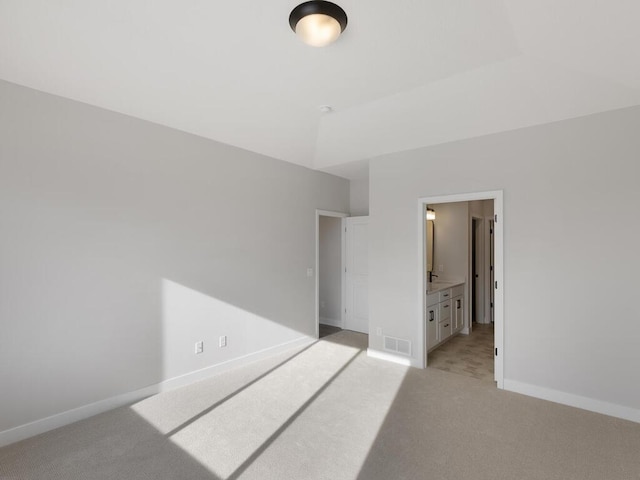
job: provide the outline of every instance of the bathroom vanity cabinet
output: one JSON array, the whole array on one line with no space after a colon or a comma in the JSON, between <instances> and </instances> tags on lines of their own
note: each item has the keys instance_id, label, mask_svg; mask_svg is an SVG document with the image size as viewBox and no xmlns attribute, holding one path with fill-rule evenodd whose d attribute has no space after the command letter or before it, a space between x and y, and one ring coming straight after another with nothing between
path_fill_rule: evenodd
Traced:
<instances>
[{"instance_id":1,"label":"bathroom vanity cabinet","mask_svg":"<svg viewBox=\"0 0 640 480\"><path fill-rule=\"evenodd\" d=\"M464 283L457 284L443 284L429 290L426 297L426 324L427 350L429 351L437 347L461 331L464 327Z\"/></svg>"}]
</instances>

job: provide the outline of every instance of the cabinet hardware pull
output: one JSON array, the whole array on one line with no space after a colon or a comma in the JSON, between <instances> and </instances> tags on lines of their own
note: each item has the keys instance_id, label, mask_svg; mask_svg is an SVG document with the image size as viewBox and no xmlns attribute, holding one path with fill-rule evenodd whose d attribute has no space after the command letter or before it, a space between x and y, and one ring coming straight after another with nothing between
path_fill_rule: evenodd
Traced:
<instances>
[{"instance_id":1,"label":"cabinet hardware pull","mask_svg":"<svg viewBox=\"0 0 640 480\"><path fill-rule=\"evenodd\" d=\"M449 308L450 305L446 305L444 306L442 307L444 308Z\"/></svg>"}]
</instances>

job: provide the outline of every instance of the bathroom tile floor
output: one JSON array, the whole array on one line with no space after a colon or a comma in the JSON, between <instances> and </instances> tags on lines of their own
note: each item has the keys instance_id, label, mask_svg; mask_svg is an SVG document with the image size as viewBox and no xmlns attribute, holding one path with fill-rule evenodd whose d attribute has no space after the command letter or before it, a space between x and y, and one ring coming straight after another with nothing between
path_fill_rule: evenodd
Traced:
<instances>
[{"instance_id":1,"label":"bathroom tile floor","mask_svg":"<svg viewBox=\"0 0 640 480\"><path fill-rule=\"evenodd\" d=\"M428 354L427 362L429 368L433 368L470 377L489 382L494 382L494 328L493 324L474 324L471 335L458 335Z\"/></svg>"}]
</instances>

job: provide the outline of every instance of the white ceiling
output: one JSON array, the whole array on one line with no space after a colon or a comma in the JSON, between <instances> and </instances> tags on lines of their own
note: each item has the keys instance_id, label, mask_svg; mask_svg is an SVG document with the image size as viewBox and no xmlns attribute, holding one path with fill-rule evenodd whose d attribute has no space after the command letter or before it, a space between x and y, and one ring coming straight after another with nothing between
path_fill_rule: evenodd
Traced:
<instances>
[{"instance_id":1,"label":"white ceiling","mask_svg":"<svg viewBox=\"0 0 640 480\"><path fill-rule=\"evenodd\" d=\"M213 0L0 0L0 77L5 80L155 122L277 158L351 178L366 175L367 160L378 155L640 104L640 1L634 0L585 1L581 0L337 0L349 16L349 26L338 42L321 50L302 44L288 27L288 14L299 2L295 0L253 0L220 2ZM317 107L329 104L334 112L323 115Z\"/></svg>"}]
</instances>

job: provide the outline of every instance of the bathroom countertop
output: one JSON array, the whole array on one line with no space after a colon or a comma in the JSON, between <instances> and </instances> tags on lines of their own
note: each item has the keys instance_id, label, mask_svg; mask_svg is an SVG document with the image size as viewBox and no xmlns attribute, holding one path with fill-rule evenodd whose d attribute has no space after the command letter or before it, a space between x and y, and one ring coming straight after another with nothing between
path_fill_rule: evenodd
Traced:
<instances>
[{"instance_id":1,"label":"bathroom countertop","mask_svg":"<svg viewBox=\"0 0 640 480\"><path fill-rule=\"evenodd\" d=\"M459 282L452 281L454 282L432 282L427 285L427 294L435 293L460 285L464 284L464 282L457 281Z\"/></svg>"}]
</instances>

